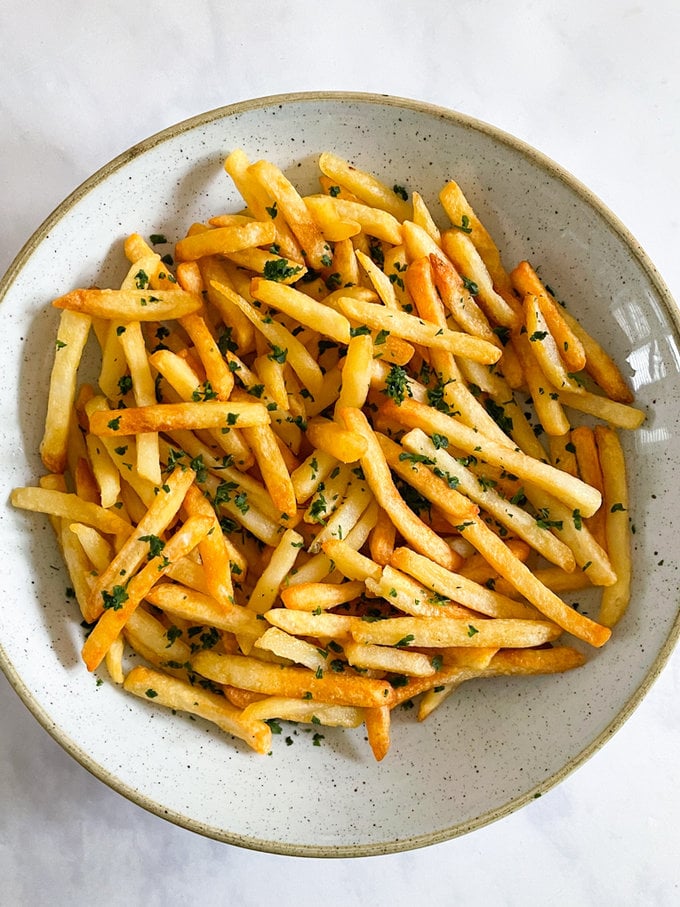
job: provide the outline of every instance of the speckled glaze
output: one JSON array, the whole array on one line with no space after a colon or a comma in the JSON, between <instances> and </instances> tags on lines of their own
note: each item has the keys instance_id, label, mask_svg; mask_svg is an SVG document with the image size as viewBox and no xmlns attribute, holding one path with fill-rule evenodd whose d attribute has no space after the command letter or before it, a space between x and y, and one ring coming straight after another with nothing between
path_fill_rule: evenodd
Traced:
<instances>
[{"instance_id":1,"label":"speckled glaze","mask_svg":"<svg viewBox=\"0 0 680 907\"><path fill-rule=\"evenodd\" d=\"M678 311L648 259L620 223L584 187L541 155L494 128L449 111L390 97L325 93L266 98L213 111L170 128L116 158L73 193L31 238L0 284L3 349L0 371L5 400L0 432L2 592L0 615L0 664L21 697L46 729L84 766L123 795L171 821L232 844L279 853L327 857L379 854L423 846L471 831L525 804L578 766L618 729L660 670L678 635L678 473L680 468ZM57 317L49 301L77 285L115 285L126 272L121 244L128 233L163 233L173 242L193 221L241 206L221 167L224 156L238 145L253 159L266 156L284 167L294 182L312 191L316 156L327 147L394 183L420 190L438 217L437 191L446 179L455 176L499 244L509 267L526 257L624 367L649 418L640 432L623 437L629 459L636 567L631 608L605 649L590 653L587 667L563 676L469 682L421 726L407 710L395 714L392 751L381 765L374 763L362 731L324 730L320 747L307 730L287 728L269 757L259 757L210 726L153 707L88 674L78 658L83 635L74 605L64 595L68 582L46 518L11 510L6 499L12 486L33 483L42 470L38 456Z\"/></svg>"}]
</instances>

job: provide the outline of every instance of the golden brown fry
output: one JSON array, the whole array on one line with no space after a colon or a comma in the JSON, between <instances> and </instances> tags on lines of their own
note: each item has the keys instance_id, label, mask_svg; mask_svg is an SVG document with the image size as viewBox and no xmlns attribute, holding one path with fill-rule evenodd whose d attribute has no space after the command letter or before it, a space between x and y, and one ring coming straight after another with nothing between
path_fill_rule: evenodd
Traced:
<instances>
[{"instance_id":1,"label":"golden brown fry","mask_svg":"<svg viewBox=\"0 0 680 907\"><path fill-rule=\"evenodd\" d=\"M126 323L132 321L157 321L182 317L199 309L202 303L201 298L180 289L158 290L151 292L147 290L77 289L55 300L52 304L58 308L86 314L94 317Z\"/></svg>"},{"instance_id":2,"label":"golden brown fry","mask_svg":"<svg viewBox=\"0 0 680 907\"><path fill-rule=\"evenodd\" d=\"M203 651L196 654L193 661L193 666L197 672L219 683L225 683L262 693L359 707L391 706L395 692L387 682L366 677L327 672L320 676L308 669L267 664L251 657L234 655L221 655L212 651Z\"/></svg>"},{"instance_id":3,"label":"golden brown fry","mask_svg":"<svg viewBox=\"0 0 680 907\"><path fill-rule=\"evenodd\" d=\"M265 754L271 750L271 728L262 720L246 716L223 697L184 681L145 667L139 666L132 669L125 679L124 688L142 698L175 710L189 712L212 722L228 733L243 740L258 753Z\"/></svg>"},{"instance_id":4,"label":"golden brown fry","mask_svg":"<svg viewBox=\"0 0 680 907\"><path fill-rule=\"evenodd\" d=\"M240 403L211 401L165 404L157 404L141 407L132 407L114 412L95 412L90 421L90 429L93 434L101 436L121 436L138 434L153 431L171 431L179 429L191 429L218 428L226 432L232 427L243 428L267 425L271 419L264 405L257 403Z\"/></svg>"}]
</instances>

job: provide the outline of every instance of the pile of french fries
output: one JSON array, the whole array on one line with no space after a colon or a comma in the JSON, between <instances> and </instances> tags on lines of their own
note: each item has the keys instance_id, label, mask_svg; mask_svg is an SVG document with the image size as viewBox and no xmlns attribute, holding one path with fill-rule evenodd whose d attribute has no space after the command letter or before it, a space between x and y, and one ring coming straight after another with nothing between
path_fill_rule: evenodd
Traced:
<instances>
[{"instance_id":1,"label":"pile of french fries","mask_svg":"<svg viewBox=\"0 0 680 907\"><path fill-rule=\"evenodd\" d=\"M563 635L600 648L629 604L631 566L626 472L618 429L636 429L644 419L620 370L592 336L562 307L526 260L508 274L497 247L455 182L447 182L439 195L450 224L440 230L420 194L389 186L331 153L320 154L320 192L303 198L279 167L236 150L224 165L244 200L243 211L193 224L169 256L133 233L124 244L130 270L118 289L76 289L53 303L61 311L41 455L47 471L37 486L14 489L13 505L50 515L87 631L81 655L90 672L104 663L112 680L146 700L207 719L261 753L269 753L281 720L364 729L376 760L388 753L392 710L406 702L422 720L466 680L501 675L549 674L579 667L585 658ZM78 381L81 357L91 334L102 352L98 386ZM563 600L571 593L596 587L602 592L597 622Z\"/></svg>"}]
</instances>

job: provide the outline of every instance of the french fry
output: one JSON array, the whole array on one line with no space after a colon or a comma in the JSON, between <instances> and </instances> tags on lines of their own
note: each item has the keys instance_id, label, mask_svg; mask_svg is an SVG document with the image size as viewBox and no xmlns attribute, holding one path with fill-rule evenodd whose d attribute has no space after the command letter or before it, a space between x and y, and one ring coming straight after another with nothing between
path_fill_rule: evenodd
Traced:
<instances>
[{"instance_id":1,"label":"french fry","mask_svg":"<svg viewBox=\"0 0 680 907\"><path fill-rule=\"evenodd\" d=\"M603 471L605 530L607 547L616 577L616 582L603 590L598 620L608 627L613 627L621 618L627 609L630 598L631 568L631 542L629 514L629 500L624 453L616 432L610 427L598 425L594 429L600 462L607 465Z\"/></svg>"},{"instance_id":2,"label":"french fry","mask_svg":"<svg viewBox=\"0 0 680 907\"><path fill-rule=\"evenodd\" d=\"M529 341L533 344L532 348L537 361L546 377L554 388L576 394L582 393L583 389L570 375L563 361L555 338L551 332L540 305L539 297L528 293L524 299L525 324Z\"/></svg>"},{"instance_id":3,"label":"french fry","mask_svg":"<svg viewBox=\"0 0 680 907\"><path fill-rule=\"evenodd\" d=\"M297 722L348 728L358 727L364 719L366 710L357 707L337 705L319 702L312 703L308 701L295 698L287 698L280 696L268 696L246 706L243 715L249 719L261 719L266 721L272 718Z\"/></svg>"},{"instance_id":4,"label":"french fry","mask_svg":"<svg viewBox=\"0 0 680 907\"><path fill-rule=\"evenodd\" d=\"M362 676L354 676L325 672L323 676L304 668L271 665L246 656L223 655L210 651L201 651L194 657L193 666L198 673L218 683L228 683L239 687L273 695L311 700L351 706L368 707L391 705L394 697L394 691L387 682Z\"/></svg>"},{"instance_id":5,"label":"french fry","mask_svg":"<svg viewBox=\"0 0 680 907\"><path fill-rule=\"evenodd\" d=\"M134 321L161 321L166 319L179 318L197 310L202 306L201 298L180 289L156 290L152 292L145 290L77 289L55 300L52 304L57 308L89 315L93 317L126 323Z\"/></svg>"},{"instance_id":6,"label":"french fry","mask_svg":"<svg viewBox=\"0 0 680 907\"><path fill-rule=\"evenodd\" d=\"M129 534L125 542L107 568L97 579L91 592L89 602L90 610L97 616L102 613L105 599L104 593L112 594L114 585L120 585L120 579L129 577L135 572L150 549L150 539L161 537L176 515L187 491L196 476L192 469L176 469L170 474L143 518Z\"/></svg>"},{"instance_id":7,"label":"french fry","mask_svg":"<svg viewBox=\"0 0 680 907\"><path fill-rule=\"evenodd\" d=\"M243 740L258 753L265 754L271 750L271 729L263 720L246 716L223 697L209 691L198 688L189 683L154 670L140 666L132 669L125 679L124 687L127 691L147 700L174 710L185 711L210 721L228 733Z\"/></svg>"},{"instance_id":8,"label":"french fry","mask_svg":"<svg viewBox=\"0 0 680 907\"><path fill-rule=\"evenodd\" d=\"M294 318L299 322L341 343L348 343L350 338L350 326L348 320L338 312L314 301L298 290L285 284L254 277L251 283L251 294L253 298L276 308Z\"/></svg>"},{"instance_id":9,"label":"french fry","mask_svg":"<svg viewBox=\"0 0 680 907\"><path fill-rule=\"evenodd\" d=\"M179 241L175 247L175 256L178 261L194 261L202 257L233 252L274 242L276 235L274 224L270 221L255 221L250 223L210 229L187 237Z\"/></svg>"},{"instance_id":10,"label":"french fry","mask_svg":"<svg viewBox=\"0 0 680 907\"><path fill-rule=\"evenodd\" d=\"M203 517L190 517L168 542L159 544L160 550L125 586L118 584L103 595L103 611L96 625L86 640L81 654L89 671L93 671L97 668L123 627L128 617L167 570L169 564L184 556L195 547L211 528L212 521Z\"/></svg>"},{"instance_id":11,"label":"french fry","mask_svg":"<svg viewBox=\"0 0 680 907\"><path fill-rule=\"evenodd\" d=\"M396 617L371 623L357 622L352 625L351 633L355 641L367 645L437 647L450 646L495 647L517 648L538 646L558 638L562 631L556 625L546 621L537 620L505 619L443 620L438 618Z\"/></svg>"},{"instance_id":12,"label":"french fry","mask_svg":"<svg viewBox=\"0 0 680 907\"><path fill-rule=\"evenodd\" d=\"M511 281L520 295L524 297L528 295L534 298L548 329L565 364L570 372L579 372L586 366L586 354L582 343L570 326L564 315L564 310L558 306L531 266L527 261L522 261L510 274Z\"/></svg>"},{"instance_id":13,"label":"french fry","mask_svg":"<svg viewBox=\"0 0 680 907\"><path fill-rule=\"evenodd\" d=\"M380 181L374 176L360 169L353 166L338 156L325 151L319 158L319 167L323 174L335 183L339 184L368 205L385 210L392 214L399 221L403 221L411 215L411 207L403 197L404 193L398 194Z\"/></svg>"},{"instance_id":14,"label":"french fry","mask_svg":"<svg viewBox=\"0 0 680 907\"><path fill-rule=\"evenodd\" d=\"M355 431L344 428L336 422L318 417L307 422L307 437L314 447L329 454L337 461L344 463L351 463L355 462L365 455L367 450L367 443L364 437Z\"/></svg>"},{"instance_id":15,"label":"french fry","mask_svg":"<svg viewBox=\"0 0 680 907\"><path fill-rule=\"evenodd\" d=\"M213 288L238 308L267 339L272 347L272 355L279 355L287 359L300 379L315 397L320 391L324 380L319 367L304 346L286 328L261 314L243 298L224 284L213 282Z\"/></svg>"},{"instance_id":16,"label":"french fry","mask_svg":"<svg viewBox=\"0 0 680 907\"><path fill-rule=\"evenodd\" d=\"M156 404L111 412L95 412L90 421L90 429L93 434L100 436L124 436L156 431L171 431L179 429L193 429L216 428L226 430L232 427L245 428L267 425L271 419L264 405L257 403L237 403L212 400L205 402L193 402L169 404Z\"/></svg>"},{"instance_id":17,"label":"french fry","mask_svg":"<svg viewBox=\"0 0 680 907\"><path fill-rule=\"evenodd\" d=\"M346 408L339 413L348 428L362 435L367 443L367 452L361 459L361 465L367 481L376 499L382 508L388 512L397 529L422 553L428 552L441 566L448 566L452 564L453 557L450 549L443 540L429 529L407 506L397 491L391 478L388 466L377 439L362 411L350 408Z\"/></svg>"},{"instance_id":18,"label":"french fry","mask_svg":"<svg viewBox=\"0 0 680 907\"><path fill-rule=\"evenodd\" d=\"M309 213L304 201L294 187L278 167L268 161L259 161L250 166L248 171L275 201L273 208L278 209L298 242L305 258L314 269L323 267L330 250L314 220Z\"/></svg>"},{"instance_id":19,"label":"french fry","mask_svg":"<svg viewBox=\"0 0 680 907\"><path fill-rule=\"evenodd\" d=\"M357 581L364 583L366 579L371 578L377 580L381 573L381 566L350 546L346 541L335 539L330 539L323 542L322 547L324 552L333 562L337 568L351 581ZM341 589L345 586L352 585L346 583L339 587ZM289 600L282 595L285 604Z\"/></svg>"},{"instance_id":20,"label":"french fry","mask_svg":"<svg viewBox=\"0 0 680 907\"><path fill-rule=\"evenodd\" d=\"M270 562L259 578L248 602L248 607L257 614L261 614L271 609L279 594L279 588L284 578L292 568L304 543L303 537L293 530L286 530L272 555Z\"/></svg>"},{"instance_id":21,"label":"french fry","mask_svg":"<svg viewBox=\"0 0 680 907\"><path fill-rule=\"evenodd\" d=\"M391 418L409 427L418 427L430 433L440 433L448 438L453 446L526 479L538 487L550 492L570 506L580 509L584 516L591 516L601 504L601 494L576 478L560 472L550 465L535 460L517 450L513 450L481 437L478 433L447 415L411 400L405 400L399 405L391 401L382 405L383 411Z\"/></svg>"},{"instance_id":22,"label":"french fry","mask_svg":"<svg viewBox=\"0 0 680 907\"><path fill-rule=\"evenodd\" d=\"M348 318L357 323L376 330L387 329L404 340L430 348L446 350L456 355L463 356L483 364L492 364L498 361L502 352L493 344L464 333L443 328L439 328L405 312L387 310L386 307L364 302L350 297L342 297L339 301L340 308Z\"/></svg>"},{"instance_id":23,"label":"french fry","mask_svg":"<svg viewBox=\"0 0 680 907\"><path fill-rule=\"evenodd\" d=\"M489 617L509 619L513 618L532 619L537 617L537 612L532 608L517 602L498 592L472 581L460 573L454 573L445 569L428 558L405 547L396 548L390 564L418 580L431 590L437 597L456 602Z\"/></svg>"},{"instance_id":24,"label":"french fry","mask_svg":"<svg viewBox=\"0 0 680 907\"><path fill-rule=\"evenodd\" d=\"M76 389L76 374L89 333L92 319L87 315L66 310L61 315L56 341L54 361L50 378L45 428L40 447L40 454L44 465L49 471L57 473L63 472L66 466L68 435Z\"/></svg>"},{"instance_id":25,"label":"french fry","mask_svg":"<svg viewBox=\"0 0 680 907\"><path fill-rule=\"evenodd\" d=\"M386 756L390 746L391 711L386 705L378 708L368 708L364 710L366 730L370 747L375 758L379 763Z\"/></svg>"},{"instance_id":26,"label":"french fry","mask_svg":"<svg viewBox=\"0 0 680 907\"><path fill-rule=\"evenodd\" d=\"M442 235L442 247L460 274L465 275L468 290L472 284L475 290L475 301L482 306L488 317L498 324L510 328L517 328L521 324L517 310L498 294L494 288L492 279L480 255L469 236L459 230L447 230Z\"/></svg>"},{"instance_id":27,"label":"french fry","mask_svg":"<svg viewBox=\"0 0 680 907\"><path fill-rule=\"evenodd\" d=\"M312 611L318 609L327 610L352 601L362 595L365 589L364 581L351 581L339 584L333 583L303 583L291 586L281 591L281 599L286 607L295 610ZM362 555L345 545L348 550L352 552L361 559Z\"/></svg>"}]
</instances>

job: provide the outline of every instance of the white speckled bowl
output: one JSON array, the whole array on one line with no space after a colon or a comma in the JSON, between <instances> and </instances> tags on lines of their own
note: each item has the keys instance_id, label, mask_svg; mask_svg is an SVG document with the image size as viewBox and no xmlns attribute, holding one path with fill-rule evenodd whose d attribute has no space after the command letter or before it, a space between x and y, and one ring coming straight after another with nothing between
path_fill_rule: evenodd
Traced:
<instances>
[{"instance_id":1,"label":"white speckled bowl","mask_svg":"<svg viewBox=\"0 0 680 907\"><path fill-rule=\"evenodd\" d=\"M515 810L563 778L608 739L638 703L667 658L678 633L678 475L680 471L678 311L644 253L617 220L591 194L551 161L496 129L449 111L389 97L330 93L267 98L216 110L172 127L116 158L67 198L24 247L0 285L3 350L0 374L5 400L0 433L0 459L4 501L0 514L3 606L0 610L0 663L16 690L44 727L84 766L125 796L169 820L230 843L287 854L326 856L368 855L419 847L464 833ZM509 266L527 256L626 369L649 418L640 432L624 437L630 463L636 568L631 609L608 644L582 669L563 676L468 683L422 726L407 711L396 714L392 749L383 764L374 763L362 732L325 730L322 746L313 746L310 734L300 729L291 747L278 737L271 757L258 757L204 723L169 714L89 675L78 659L83 630L65 591L68 581L46 519L10 509L6 500L11 487L34 482L41 470L38 455L57 316L49 303L53 297L91 282L113 286L123 275L122 239L132 231L178 237L192 221L239 205L221 164L235 146L280 163L296 182L310 190L316 155L328 147L392 182L421 190L437 212L437 191L446 178L455 176L498 241Z\"/></svg>"}]
</instances>

